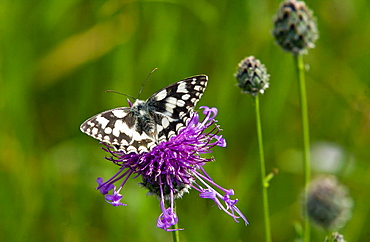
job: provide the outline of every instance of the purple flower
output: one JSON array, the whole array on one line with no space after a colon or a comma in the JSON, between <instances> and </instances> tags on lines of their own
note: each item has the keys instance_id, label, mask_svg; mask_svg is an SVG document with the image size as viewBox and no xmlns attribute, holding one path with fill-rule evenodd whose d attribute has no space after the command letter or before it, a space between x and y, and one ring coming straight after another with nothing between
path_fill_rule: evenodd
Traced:
<instances>
[{"instance_id":1,"label":"purple flower","mask_svg":"<svg viewBox=\"0 0 370 242\"><path fill-rule=\"evenodd\" d=\"M99 177L97 181L99 185L97 188L105 197L107 202L115 206L121 206L126 204L121 203L122 196L119 192L132 174L135 178L141 176L142 180L141 185L149 190L149 194L156 195L159 199L162 212L157 221L157 227L161 228L167 231L174 231L169 228L178 222L178 218L174 211L174 200L179 198L191 188L195 189L200 193L200 197L212 199L217 205L222 210L234 218L237 223L239 218L243 219L247 226L248 221L236 206L237 199L233 200L229 197L235 194L232 189L228 190L221 187L214 182L203 169L203 165L208 162L213 160L213 158L203 158L199 155L206 153L211 153L211 149L215 146L226 147L226 140L219 134L220 129L216 122L215 118L217 114L217 108L201 107L206 117L200 122L198 113L194 112L189 122L186 127L179 131L178 135L172 137L167 141L161 142L149 152L127 154L122 151L117 151L112 147L106 145L103 149L112 155L107 159L120 166L119 171L111 178L105 182ZM117 190L114 184L119 180L121 183ZM107 194L111 191L112 195Z\"/></svg>"},{"instance_id":2,"label":"purple flower","mask_svg":"<svg viewBox=\"0 0 370 242\"><path fill-rule=\"evenodd\" d=\"M175 231L176 229L168 229L172 226L175 225L178 221L177 215L175 213L173 207L170 207L166 209L164 204L164 200L161 200L160 203L161 208L163 212L162 213L159 217L157 221L157 227L161 228L167 231ZM184 230L182 229L177 229L179 230Z\"/></svg>"}]
</instances>

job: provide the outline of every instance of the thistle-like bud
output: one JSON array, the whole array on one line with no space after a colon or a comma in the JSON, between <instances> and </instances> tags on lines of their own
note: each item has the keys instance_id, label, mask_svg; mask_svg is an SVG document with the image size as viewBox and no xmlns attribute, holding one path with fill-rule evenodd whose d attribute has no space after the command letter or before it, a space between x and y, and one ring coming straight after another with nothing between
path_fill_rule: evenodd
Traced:
<instances>
[{"instance_id":1,"label":"thistle-like bud","mask_svg":"<svg viewBox=\"0 0 370 242\"><path fill-rule=\"evenodd\" d=\"M238 86L243 90L241 91L255 96L259 93L264 93L264 90L269 87L269 75L264 65L257 59L253 55L242 60L238 65L237 71L234 75L238 82L237 86Z\"/></svg>"},{"instance_id":2,"label":"thistle-like bud","mask_svg":"<svg viewBox=\"0 0 370 242\"><path fill-rule=\"evenodd\" d=\"M281 46L283 50L290 52L294 55L306 54L308 48L314 48L315 46L314 42L318 39L318 33L316 21L311 10L307 7L303 1L287 0L281 4L276 17L274 21L274 25L273 34L275 38L277 43Z\"/></svg>"},{"instance_id":3,"label":"thistle-like bud","mask_svg":"<svg viewBox=\"0 0 370 242\"><path fill-rule=\"evenodd\" d=\"M342 228L350 217L351 216L352 200L348 195L347 189L342 185L340 185L337 179L333 176L321 176L311 182L308 190L307 203L306 210L307 208L307 214L312 221L317 225L321 227L326 230L333 231Z\"/></svg>"}]
</instances>

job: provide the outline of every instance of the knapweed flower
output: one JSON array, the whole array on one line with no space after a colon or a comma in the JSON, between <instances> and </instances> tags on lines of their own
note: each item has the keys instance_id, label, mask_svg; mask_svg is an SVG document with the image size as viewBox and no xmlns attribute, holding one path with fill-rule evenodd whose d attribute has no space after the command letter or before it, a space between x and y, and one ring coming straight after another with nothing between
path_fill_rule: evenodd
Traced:
<instances>
[{"instance_id":1,"label":"knapweed flower","mask_svg":"<svg viewBox=\"0 0 370 242\"><path fill-rule=\"evenodd\" d=\"M149 194L156 195L159 199L162 212L159 217L156 226L167 231L173 231L172 226L178 223L178 218L174 209L174 200L181 197L192 188L200 193L199 197L212 199L217 205L222 210L234 218L237 223L239 218L243 219L246 224L248 223L245 217L236 206L237 199L233 200L229 197L234 194L232 189L228 190L221 187L210 178L203 168L206 163L213 160L213 158L202 158L199 154L210 153L212 148L216 146L225 147L227 142L219 133L220 129L216 122L217 108L201 107L206 117L200 122L198 113L194 112L186 127L179 131L178 135L171 137L168 141L164 141L160 143L148 152L126 154L122 151L117 151L112 147L105 145L104 149L112 155L106 158L121 167L119 170L112 178L105 182L100 178L96 181L100 184L97 188L105 197L106 201L114 206L126 206L121 202L122 198L120 192L124 185L131 176L142 178L141 185L149 190ZM120 183L117 189L114 183Z\"/></svg>"},{"instance_id":2,"label":"knapweed flower","mask_svg":"<svg viewBox=\"0 0 370 242\"><path fill-rule=\"evenodd\" d=\"M264 93L264 90L269 87L269 75L264 65L257 59L253 56L251 56L243 59L238 65L237 71L234 75L238 81L237 86L241 88L243 93L251 94L255 96L259 93Z\"/></svg>"},{"instance_id":3,"label":"knapweed flower","mask_svg":"<svg viewBox=\"0 0 370 242\"><path fill-rule=\"evenodd\" d=\"M315 48L315 42L318 38L318 33L316 21L311 10L307 7L303 1L287 0L281 4L276 17L274 21L274 25L273 34L277 42L283 50L290 52L294 55L305 54L308 48Z\"/></svg>"},{"instance_id":4,"label":"knapweed flower","mask_svg":"<svg viewBox=\"0 0 370 242\"><path fill-rule=\"evenodd\" d=\"M308 217L317 225L328 231L334 231L343 227L351 215L351 209L353 204L352 200L348 195L348 191L344 186L339 184L338 180L333 176L325 175L327 176L321 176L317 178L311 182L308 189L307 200L307 204L306 208Z\"/></svg>"}]
</instances>

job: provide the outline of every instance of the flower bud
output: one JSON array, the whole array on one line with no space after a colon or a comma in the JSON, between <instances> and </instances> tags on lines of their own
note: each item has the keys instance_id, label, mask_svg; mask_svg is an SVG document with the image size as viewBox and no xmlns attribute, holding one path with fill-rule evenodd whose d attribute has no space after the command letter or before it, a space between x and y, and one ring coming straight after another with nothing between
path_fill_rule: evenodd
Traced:
<instances>
[{"instance_id":1,"label":"flower bud","mask_svg":"<svg viewBox=\"0 0 370 242\"><path fill-rule=\"evenodd\" d=\"M338 180L333 176L321 176L316 179L312 181L308 189L307 200L307 204L306 208L308 217L317 225L321 227L326 230L333 231L342 228L350 217L351 216L352 200L347 194L347 190L344 186L339 184Z\"/></svg>"},{"instance_id":2,"label":"flower bud","mask_svg":"<svg viewBox=\"0 0 370 242\"><path fill-rule=\"evenodd\" d=\"M254 95L255 97L259 93L264 93L264 90L269 87L269 75L264 65L257 59L253 55L242 60L238 65L237 71L234 75L238 82L237 86L239 86L242 90L242 92Z\"/></svg>"},{"instance_id":3,"label":"flower bud","mask_svg":"<svg viewBox=\"0 0 370 242\"><path fill-rule=\"evenodd\" d=\"M318 33L316 21L311 10L307 8L307 7L303 1L287 0L281 4L276 17L274 21L274 25L273 34L275 38L277 43L281 46L283 50L290 52L294 55L305 54L308 48L314 48L315 46L314 42L318 39Z\"/></svg>"}]
</instances>

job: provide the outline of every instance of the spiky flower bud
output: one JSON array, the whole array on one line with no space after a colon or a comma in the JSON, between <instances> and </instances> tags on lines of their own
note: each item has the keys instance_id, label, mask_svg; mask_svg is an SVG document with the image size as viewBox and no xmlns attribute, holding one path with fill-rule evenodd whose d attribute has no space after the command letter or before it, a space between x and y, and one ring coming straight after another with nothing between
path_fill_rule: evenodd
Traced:
<instances>
[{"instance_id":1,"label":"spiky flower bud","mask_svg":"<svg viewBox=\"0 0 370 242\"><path fill-rule=\"evenodd\" d=\"M237 86L238 86L243 90L241 91L255 96L259 93L264 93L264 90L269 87L269 75L264 65L257 59L253 55L242 60L238 65L237 71L234 75L238 82Z\"/></svg>"},{"instance_id":2,"label":"spiky flower bud","mask_svg":"<svg viewBox=\"0 0 370 242\"><path fill-rule=\"evenodd\" d=\"M281 46L283 50L290 52L294 55L306 54L308 48L315 48L315 42L318 38L318 33L316 21L311 10L307 7L303 1L287 0L281 4L276 17L274 21L274 25L273 34L275 38L277 43Z\"/></svg>"},{"instance_id":3,"label":"spiky flower bud","mask_svg":"<svg viewBox=\"0 0 370 242\"><path fill-rule=\"evenodd\" d=\"M307 208L307 214L312 221L317 225L321 227L326 230L333 231L342 228L350 217L351 216L352 200L347 194L347 190L344 186L339 184L338 180L333 176L321 176L316 179L312 181L310 185L308 190L307 203L306 210Z\"/></svg>"}]
</instances>

